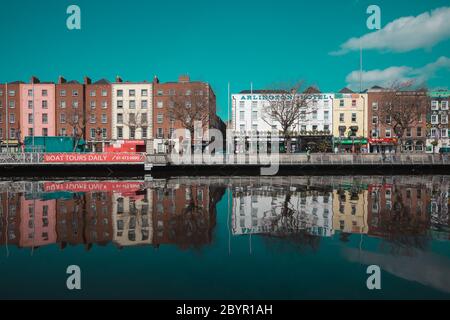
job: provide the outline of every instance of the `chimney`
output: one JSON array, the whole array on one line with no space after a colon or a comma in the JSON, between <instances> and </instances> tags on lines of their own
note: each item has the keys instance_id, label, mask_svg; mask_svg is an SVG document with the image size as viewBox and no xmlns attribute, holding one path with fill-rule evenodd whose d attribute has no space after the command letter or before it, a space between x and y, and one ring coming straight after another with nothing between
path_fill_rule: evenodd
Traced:
<instances>
[{"instance_id":1,"label":"chimney","mask_svg":"<svg viewBox=\"0 0 450 320\"><path fill-rule=\"evenodd\" d=\"M116 82L118 83L122 83L123 82L121 77L120 76L116 76Z\"/></svg>"},{"instance_id":2,"label":"chimney","mask_svg":"<svg viewBox=\"0 0 450 320\"><path fill-rule=\"evenodd\" d=\"M66 79L64 77L60 76L58 78L58 84L61 84L66 83Z\"/></svg>"},{"instance_id":3,"label":"chimney","mask_svg":"<svg viewBox=\"0 0 450 320\"><path fill-rule=\"evenodd\" d=\"M30 82L32 84L40 83L40 81L37 77L33 76L32 75Z\"/></svg>"},{"instance_id":4,"label":"chimney","mask_svg":"<svg viewBox=\"0 0 450 320\"><path fill-rule=\"evenodd\" d=\"M84 84L87 85L91 84L91 79L89 77L85 76L84 79Z\"/></svg>"},{"instance_id":5,"label":"chimney","mask_svg":"<svg viewBox=\"0 0 450 320\"><path fill-rule=\"evenodd\" d=\"M153 79L153 83L158 84L159 84L159 80L157 76L155 75Z\"/></svg>"},{"instance_id":6,"label":"chimney","mask_svg":"<svg viewBox=\"0 0 450 320\"><path fill-rule=\"evenodd\" d=\"M190 82L190 78L189 75L180 75L178 80L180 84L181 83L186 83Z\"/></svg>"}]
</instances>

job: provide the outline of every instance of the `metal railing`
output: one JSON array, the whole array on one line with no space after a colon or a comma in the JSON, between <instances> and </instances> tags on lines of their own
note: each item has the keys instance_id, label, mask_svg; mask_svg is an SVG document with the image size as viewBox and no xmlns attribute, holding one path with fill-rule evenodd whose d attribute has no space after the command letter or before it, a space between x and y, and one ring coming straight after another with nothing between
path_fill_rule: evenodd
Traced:
<instances>
[{"instance_id":1,"label":"metal railing","mask_svg":"<svg viewBox=\"0 0 450 320\"><path fill-rule=\"evenodd\" d=\"M217 155L213 156L209 155L183 156L178 159L174 158L169 155L147 155L146 163L150 164L163 166L170 164L174 165L181 164L195 165L196 164L201 164L246 165L266 165L276 163L283 165L382 165L450 165L450 156L442 154L344 154L322 153L308 155L304 154L273 154L269 155L245 154Z\"/></svg>"},{"instance_id":2,"label":"metal railing","mask_svg":"<svg viewBox=\"0 0 450 320\"><path fill-rule=\"evenodd\" d=\"M0 164L33 164L42 163L44 159L44 154L42 153L0 153Z\"/></svg>"}]
</instances>

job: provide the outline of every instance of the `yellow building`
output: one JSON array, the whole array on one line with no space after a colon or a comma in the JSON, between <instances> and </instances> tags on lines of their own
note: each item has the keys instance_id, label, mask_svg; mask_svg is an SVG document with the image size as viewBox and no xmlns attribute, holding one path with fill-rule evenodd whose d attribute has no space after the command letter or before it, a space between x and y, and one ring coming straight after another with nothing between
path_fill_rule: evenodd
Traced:
<instances>
[{"instance_id":1,"label":"yellow building","mask_svg":"<svg viewBox=\"0 0 450 320\"><path fill-rule=\"evenodd\" d=\"M333 131L335 151L346 152L366 152L367 148L368 126L367 103L368 95L355 93L347 88L343 88L340 92L335 94L333 102Z\"/></svg>"},{"instance_id":2,"label":"yellow building","mask_svg":"<svg viewBox=\"0 0 450 320\"><path fill-rule=\"evenodd\" d=\"M367 234L369 229L368 224L368 212L367 208L368 192L367 190L356 190L358 191L338 189L333 191L333 230L348 233Z\"/></svg>"}]
</instances>

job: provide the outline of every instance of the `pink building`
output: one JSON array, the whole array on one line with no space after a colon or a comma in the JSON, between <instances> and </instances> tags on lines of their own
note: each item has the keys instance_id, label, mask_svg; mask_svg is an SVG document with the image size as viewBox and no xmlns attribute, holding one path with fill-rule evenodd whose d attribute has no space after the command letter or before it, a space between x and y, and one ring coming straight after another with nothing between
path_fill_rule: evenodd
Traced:
<instances>
[{"instance_id":1,"label":"pink building","mask_svg":"<svg viewBox=\"0 0 450 320\"><path fill-rule=\"evenodd\" d=\"M19 243L20 247L38 247L56 243L57 239L56 226L56 200L50 200L44 201L39 199L31 200L26 200L24 196L21 197L20 218L20 239Z\"/></svg>"},{"instance_id":2,"label":"pink building","mask_svg":"<svg viewBox=\"0 0 450 320\"><path fill-rule=\"evenodd\" d=\"M32 77L30 84L20 84L20 105L21 113L20 129L22 138L29 136L55 136L56 131L55 112L55 83L41 83L36 77Z\"/></svg>"}]
</instances>

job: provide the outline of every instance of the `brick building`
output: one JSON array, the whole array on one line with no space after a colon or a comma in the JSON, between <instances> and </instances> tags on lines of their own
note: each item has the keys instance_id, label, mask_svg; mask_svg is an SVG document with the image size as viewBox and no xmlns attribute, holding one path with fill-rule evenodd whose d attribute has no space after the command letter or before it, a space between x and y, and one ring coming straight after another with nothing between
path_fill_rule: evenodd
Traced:
<instances>
[{"instance_id":1,"label":"brick building","mask_svg":"<svg viewBox=\"0 0 450 320\"><path fill-rule=\"evenodd\" d=\"M59 77L58 82L56 85L56 135L61 136L72 136L78 138L85 138L85 127L84 108L85 104L84 97L84 85L74 80L72 81L67 81L63 77Z\"/></svg>"},{"instance_id":2,"label":"brick building","mask_svg":"<svg viewBox=\"0 0 450 320\"><path fill-rule=\"evenodd\" d=\"M101 79L96 82L92 83L90 78L86 77L84 78L85 92L85 134L88 147L93 151L99 152L104 151L105 147L111 143L112 131L111 119L112 115L111 108L112 103L111 96L111 85L109 81L105 79Z\"/></svg>"},{"instance_id":3,"label":"brick building","mask_svg":"<svg viewBox=\"0 0 450 320\"><path fill-rule=\"evenodd\" d=\"M20 84L23 82L17 81L5 84L0 84L0 152L8 151L19 151L21 139L20 124L21 119L20 116Z\"/></svg>"},{"instance_id":4,"label":"brick building","mask_svg":"<svg viewBox=\"0 0 450 320\"><path fill-rule=\"evenodd\" d=\"M438 91L431 91L428 93L429 99L428 114L427 121L429 128L426 144L426 151L429 152L439 153L443 149L450 150L450 143L449 116L450 90L440 90Z\"/></svg>"}]
</instances>

